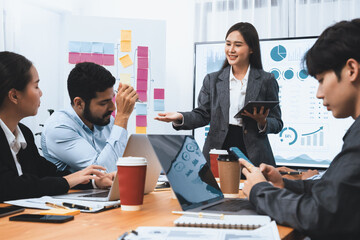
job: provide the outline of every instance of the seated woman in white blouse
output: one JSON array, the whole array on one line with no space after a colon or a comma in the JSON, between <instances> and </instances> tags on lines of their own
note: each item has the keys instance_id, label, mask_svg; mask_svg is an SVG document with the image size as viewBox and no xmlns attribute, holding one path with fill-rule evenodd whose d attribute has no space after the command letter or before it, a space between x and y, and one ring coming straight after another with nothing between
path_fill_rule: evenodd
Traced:
<instances>
[{"instance_id":1,"label":"seated woman in white blouse","mask_svg":"<svg viewBox=\"0 0 360 240\"><path fill-rule=\"evenodd\" d=\"M106 174L100 170L105 170L104 167L93 165L72 174L57 171L56 166L49 162L39 155L37 148L35 144L33 135L29 128L18 122L23 118L36 115L40 104L40 99L42 92L39 88L39 78L37 70L29 60L18 54L10 52L0 52L0 194L0 202L3 201L24 198L38 197L46 195L54 195L66 193L69 189L74 187L81 188L92 188L93 186L90 180L94 180L95 187L104 188L111 186L113 178L115 173Z\"/></svg>"}]
</instances>

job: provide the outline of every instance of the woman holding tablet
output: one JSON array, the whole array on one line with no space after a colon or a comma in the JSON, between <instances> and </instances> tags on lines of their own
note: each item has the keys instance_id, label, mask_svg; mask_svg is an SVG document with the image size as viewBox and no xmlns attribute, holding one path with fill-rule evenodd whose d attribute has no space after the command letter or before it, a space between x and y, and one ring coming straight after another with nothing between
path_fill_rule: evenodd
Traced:
<instances>
[{"instance_id":1,"label":"woman holding tablet","mask_svg":"<svg viewBox=\"0 0 360 240\"><path fill-rule=\"evenodd\" d=\"M220 71L208 74L205 78L200 92L198 98L198 107L189 112L176 112L160 113L155 119L161 121L173 123L173 127L178 130L186 130L193 129L204 126L210 123L210 129L204 145L203 152L208 162L210 149L228 149L234 146L239 148L257 167L261 163L266 163L272 165L276 165L267 135L269 133L276 133L280 132L283 126L280 107L277 106L271 110L265 110L263 106L258 111L254 108L252 112L245 111L242 115L242 118L233 118L245 105L248 101L278 101L278 95L279 89L278 84L273 75L267 72L263 71L262 66L259 40L257 32L252 24L244 22L240 22L232 26L228 31L225 38L225 49L226 59Z\"/></svg>"},{"instance_id":2,"label":"woman holding tablet","mask_svg":"<svg viewBox=\"0 0 360 240\"><path fill-rule=\"evenodd\" d=\"M10 52L0 52L0 194L0 201L37 197L48 195L54 195L66 193L71 188L76 186L79 188L92 188L91 179L95 179L96 186L100 188L109 187L112 183L113 173L106 174L101 171L106 169L103 167L93 165L72 174L68 172L58 172L55 165L49 162L39 155L37 148L35 144L33 135L29 128L18 122L23 118L36 115L40 104L40 99L42 92L39 87L39 77L36 69L30 61L21 55Z\"/></svg>"}]
</instances>

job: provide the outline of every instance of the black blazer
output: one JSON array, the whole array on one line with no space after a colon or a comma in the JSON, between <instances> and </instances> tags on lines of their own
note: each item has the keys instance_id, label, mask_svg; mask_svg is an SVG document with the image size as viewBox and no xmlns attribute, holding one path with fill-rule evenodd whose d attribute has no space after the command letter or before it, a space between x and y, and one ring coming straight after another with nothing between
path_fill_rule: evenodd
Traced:
<instances>
[{"instance_id":1,"label":"black blazer","mask_svg":"<svg viewBox=\"0 0 360 240\"><path fill-rule=\"evenodd\" d=\"M19 122L19 126L27 143L27 147L18 153L19 162L22 169L23 175L19 176L16 167L9 145L4 132L0 126L0 201L12 200L16 199L38 197L46 195L53 195L64 194L69 190L69 186L66 180L62 176L69 174L66 172L58 172L56 166L51 163L39 155L37 148L34 142L34 138L31 130Z\"/></svg>"},{"instance_id":2,"label":"black blazer","mask_svg":"<svg viewBox=\"0 0 360 240\"><path fill-rule=\"evenodd\" d=\"M230 96L229 85L230 65L220 71L208 74L204 80L203 85L198 97L198 107L190 112L181 112L184 117L184 123L181 127L173 127L178 130L185 130L192 129L204 126L210 123L210 129L203 148L203 154L209 162L209 152L211 148L221 149L227 135L229 127L229 118ZM271 165L275 165L275 161L267 135L269 133L277 133L282 130L283 124L281 117L281 111L279 105L271 110L267 118L267 127L265 132L259 133L256 121L250 118L245 117L243 120L243 136L246 149L249 158L257 167L262 163L266 163ZM279 100L278 95L279 87L277 82L272 74L256 68L251 68L250 70L245 99L245 104L250 101L274 101Z\"/></svg>"}]
</instances>

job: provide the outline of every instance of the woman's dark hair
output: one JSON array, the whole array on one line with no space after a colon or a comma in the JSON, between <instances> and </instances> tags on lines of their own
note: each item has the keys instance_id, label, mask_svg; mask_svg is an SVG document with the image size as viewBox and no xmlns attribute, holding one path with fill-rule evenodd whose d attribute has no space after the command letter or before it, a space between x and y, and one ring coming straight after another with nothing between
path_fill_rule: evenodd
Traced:
<instances>
[{"instance_id":1,"label":"woman's dark hair","mask_svg":"<svg viewBox=\"0 0 360 240\"><path fill-rule=\"evenodd\" d=\"M236 31L240 32L244 39L246 43L252 51L252 54L250 54L250 60L249 58L250 66L257 69L263 69L261 58L261 56L259 40L258 34L255 28L252 24L245 22L239 22L232 26L228 31L225 38L226 41L226 39L230 33ZM222 69L226 68L229 64L227 59L225 59Z\"/></svg>"},{"instance_id":2,"label":"woman's dark hair","mask_svg":"<svg viewBox=\"0 0 360 240\"><path fill-rule=\"evenodd\" d=\"M115 84L115 79L109 71L103 67L97 64L89 62L82 63L78 63L70 73L68 77L68 91L72 106L74 103L74 98L79 97L83 99L86 104L90 103L91 99L96 98L96 92L102 92L111 87Z\"/></svg>"},{"instance_id":3,"label":"woman's dark hair","mask_svg":"<svg viewBox=\"0 0 360 240\"><path fill-rule=\"evenodd\" d=\"M340 81L341 77L341 71L345 65L348 59L352 58L360 62L360 18L349 21L342 21L328 28L323 32L315 43L305 55L303 59L303 66L306 61L307 70L310 75L316 77L314 76L329 70L333 70Z\"/></svg>"},{"instance_id":4,"label":"woman's dark hair","mask_svg":"<svg viewBox=\"0 0 360 240\"><path fill-rule=\"evenodd\" d=\"M32 62L27 59L23 56L12 52L4 51L0 53L0 105L1 107L9 91L13 88L20 91L24 90L31 79L31 75L30 70L31 66L33 65Z\"/></svg>"}]
</instances>

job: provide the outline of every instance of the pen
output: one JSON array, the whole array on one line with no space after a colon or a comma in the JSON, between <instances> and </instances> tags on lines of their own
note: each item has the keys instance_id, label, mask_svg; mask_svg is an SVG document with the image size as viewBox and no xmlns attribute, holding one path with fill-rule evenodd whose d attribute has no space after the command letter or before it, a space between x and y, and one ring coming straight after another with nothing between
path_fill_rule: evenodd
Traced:
<instances>
[{"instance_id":1,"label":"pen","mask_svg":"<svg viewBox=\"0 0 360 240\"><path fill-rule=\"evenodd\" d=\"M214 214L210 213L194 212L190 212L176 211L172 211L173 214L176 214L188 216L196 216L200 218L217 218L223 220L224 218L224 214Z\"/></svg>"},{"instance_id":2,"label":"pen","mask_svg":"<svg viewBox=\"0 0 360 240\"><path fill-rule=\"evenodd\" d=\"M286 171L288 172L284 171L286 172L282 171L279 171L281 175L300 175L303 173L300 171Z\"/></svg>"},{"instance_id":3,"label":"pen","mask_svg":"<svg viewBox=\"0 0 360 240\"><path fill-rule=\"evenodd\" d=\"M128 232L124 232L118 239L119 240L125 240L125 239L128 234Z\"/></svg>"},{"instance_id":4,"label":"pen","mask_svg":"<svg viewBox=\"0 0 360 240\"><path fill-rule=\"evenodd\" d=\"M134 230L129 231L131 232L126 232L121 235L118 239L119 240L126 240L126 236L130 235L128 234L133 234L137 236L138 234L138 232Z\"/></svg>"},{"instance_id":5,"label":"pen","mask_svg":"<svg viewBox=\"0 0 360 240\"><path fill-rule=\"evenodd\" d=\"M92 208L91 207L80 205L71 203L63 202L62 205L67 207L74 208L82 210L90 210L91 212Z\"/></svg>"},{"instance_id":6,"label":"pen","mask_svg":"<svg viewBox=\"0 0 360 240\"><path fill-rule=\"evenodd\" d=\"M59 205L58 205L54 203L49 202L45 202L45 205L48 206L55 208L63 209L67 209L69 208Z\"/></svg>"}]
</instances>

